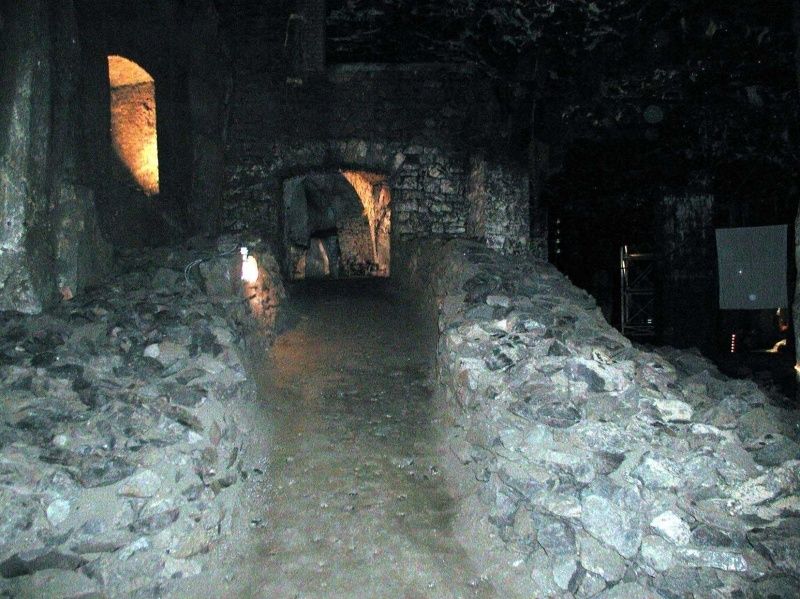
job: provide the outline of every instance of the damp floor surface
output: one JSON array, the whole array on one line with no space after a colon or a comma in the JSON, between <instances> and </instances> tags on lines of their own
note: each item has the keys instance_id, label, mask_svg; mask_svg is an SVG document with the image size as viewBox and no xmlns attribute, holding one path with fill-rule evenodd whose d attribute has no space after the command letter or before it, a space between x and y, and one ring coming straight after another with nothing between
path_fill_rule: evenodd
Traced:
<instances>
[{"instance_id":1,"label":"damp floor surface","mask_svg":"<svg viewBox=\"0 0 800 599\"><path fill-rule=\"evenodd\" d=\"M238 554L225 578L227 593L242 597L287 598L335 597L428 598L496 596L450 530L458 505L447 491L441 470L443 460L437 455L436 422L432 404L435 331L411 307L391 296L384 280L298 283L291 288L292 304L298 315L296 325L278 338L260 374L261 400L269 451L262 485L252 511L250 532L232 552Z\"/></svg>"}]
</instances>

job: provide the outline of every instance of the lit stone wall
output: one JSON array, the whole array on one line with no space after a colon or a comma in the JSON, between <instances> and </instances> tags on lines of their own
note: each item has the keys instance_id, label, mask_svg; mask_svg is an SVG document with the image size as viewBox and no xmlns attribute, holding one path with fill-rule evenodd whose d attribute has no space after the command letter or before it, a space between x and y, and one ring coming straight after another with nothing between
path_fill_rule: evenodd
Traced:
<instances>
[{"instance_id":1,"label":"lit stone wall","mask_svg":"<svg viewBox=\"0 0 800 599\"><path fill-rule=\"evenodd\" d=\"M376 266L378 275L388 275L390 266L391 200L391 192L385 176L361 171L343 171L342 174L351 185L359 197L370 226L370 236L372 255L372 259Z\"/></svg>"},{"instance_id":2,"label":"lit stone wall","mask_svg":"<svg viewBox=\"0 0 800 599\"><path fill-rule=\"evenodd\" d=\"M111 129L113 150L121 162L118 176L131 178L147 195L159 194L159 180L156 119L155 84L151 81L142 83L115 88L111 89Z\"/></svg>"}]
</instances>

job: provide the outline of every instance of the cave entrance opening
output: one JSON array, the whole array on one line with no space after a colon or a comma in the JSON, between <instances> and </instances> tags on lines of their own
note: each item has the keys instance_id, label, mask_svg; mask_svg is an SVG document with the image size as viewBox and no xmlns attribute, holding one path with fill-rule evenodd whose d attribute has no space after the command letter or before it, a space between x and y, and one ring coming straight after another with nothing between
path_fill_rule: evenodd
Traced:
<instances>
[{"instance_id":1,"label":"cave entrance opening","mask_svg":"<svg viewBox=\"0 0 800 599\"><path fill-rule=\"evenodd\" d=\"M385 175L355 170L341 170L332 172L310 173L286 179L283 184L284 220L284 266L291 279L388 277L390 272L391 194Z\"/></svg>"},{"instance_id":2,"label":"cave entrance opening","mask_svg":"<svg viewBox=\"0 0 800 599\"><path fill-rule=\"evenodd\" d=\"M112 146L117 157L119 170L115 173L117 177L133 184L147 196L153 196L159 194L159 172L156 109L155 80L146 70L133 61L119 55L109 55L108 60L110 95L110 127Z\"/></svg>"}]
</instances>

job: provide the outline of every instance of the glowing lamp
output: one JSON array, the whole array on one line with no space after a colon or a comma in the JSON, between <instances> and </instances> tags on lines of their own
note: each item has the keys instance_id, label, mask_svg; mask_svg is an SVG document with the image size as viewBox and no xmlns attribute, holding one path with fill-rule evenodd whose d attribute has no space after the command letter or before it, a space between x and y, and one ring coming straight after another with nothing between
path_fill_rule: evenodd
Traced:
<instances>
[{"instance_id":1,"label":"glowing lamp","mask_svg":"<svg viewBox=\"0 0 800 599\"><path fill-rule=\"evenodd\" d=\"M249 255L248 247L241 247L240 252L242 257L241 280L247 283L253 283L257 282L259 274L257 261L255 257Z\"/></svg>"}]
</instances>

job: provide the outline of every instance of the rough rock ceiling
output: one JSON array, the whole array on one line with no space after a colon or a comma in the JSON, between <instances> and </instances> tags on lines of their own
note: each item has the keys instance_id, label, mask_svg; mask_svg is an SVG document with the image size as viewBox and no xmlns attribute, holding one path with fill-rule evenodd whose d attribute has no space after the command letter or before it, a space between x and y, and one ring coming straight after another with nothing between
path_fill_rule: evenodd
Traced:
<instances>
[{"instance_id":1,"label":"rough rock ceiling","mask_svg":"<svg viewBox=\"0 0 800 599\"><path fill-rule=\"evenodd\" d=\"M330 0L328 24L330 62L407 62L424 61L475 62L499 80L511 84L510 104L517 95L523 111L531 96L556 99L560 124L582 135L611 130L644 129L654 126L676 139L674 144L691 159L701 153L711 160L724 156L725 161L752 154L758 147L770 149L768 160L788 163L798 158L789 139L797 134L797 91L790 1L727 0Z\"/></svg>"},{"instance_id":2,"label":"rough rock ceiling","mask_svg":"<svg viewBox=\"0 0 800 599\"><path fill-rule=\"evenodd\" d=\"M749 51L753 45L763 47L772 43L776 36L789 33L791 4L788 0L778 0L767 3L757 0L723 1L677 0L330 0L329 5L329 50L333 61L405 62L433 60L486 62L503 71L526 65L532 53L537 58L552 54L554 58L573 59L588 55L615 54L648 49L669 55L682 43L701 43L713 39L716 46L744 44L742 50Z\"/></svg>"},{"instance_id":3,"label":"rough rock ceiling","mask_svg":"<svg viewBox=\"0 0 800 599\"><path fill-rule=\"evenodd\" d=\"M635 15L631 4L642 4L637 0L616 0L604 3L602 9L594 2L575 1L463 0L429 1L399 0L335 0L329 4L330 13L329 20L331 51L334 57L390 62L438 60L451 61L475 60L482 61L492 56L507 58L548 42L548 37L557 37L559 45L570 51L581 46L595 47L605 38L618 36L617 28Z\"/></svg>"}]
</instances>

